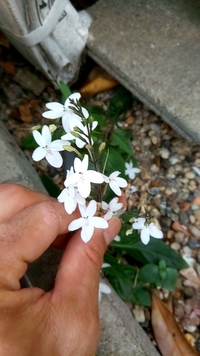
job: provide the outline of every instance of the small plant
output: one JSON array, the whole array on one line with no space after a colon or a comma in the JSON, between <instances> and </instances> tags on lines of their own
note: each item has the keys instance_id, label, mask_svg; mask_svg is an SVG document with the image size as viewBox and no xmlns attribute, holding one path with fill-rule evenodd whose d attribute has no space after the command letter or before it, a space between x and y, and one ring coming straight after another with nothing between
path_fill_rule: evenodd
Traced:
<instances>
[{"instance_id":1,"label":"small plant","mask_svg":"<svg viewBox=\"0 0 200 356\"><path fill-rule=\"evenodd\" d=\"M77 207L80 212L80 217L71 222L67 228L71 231L81 229L81 238L85 244L91 239L95 228L107 229L109 221L113 215L121 216L122 228L119 234L111 244L105 256L105 262L102 269L112 285L122 299L137 304L151 306L151 288L162 287L171 291L176 287L177 270L188 267L186 262L173 250L162 241L163 233L159 228L156 220L146 206L141 206L138 210L134 208L126 209L123 204L122 191L128 184L127 180L133 180L140 171L137 166L130 140L132 136L131 130L123 129L120 124L131 105L131 95L123 86L117 89L106 110L100 107L83 107L80 101L81 97L79 93L71 93L68 87L60 82L60 88L63 95L64 104L54 102L46 104L47 110L42 116L53 121L53 125L45 125L39 130L33 129L33 136L38 146L34 151L32 156L33 160L38 161L44 158L53 166L57 168L61 167L63 163L61 151L65 150L76 153L73 166L67 172L63 190L58 196L58 201L64 204L66 212L70 215ZM29 139L23 142L23 147L31 146ZM133 185L130 189L130 194L134 194L136 189ZM100 284L100 292L109 291Z\"/></svg>"}]
</instances>

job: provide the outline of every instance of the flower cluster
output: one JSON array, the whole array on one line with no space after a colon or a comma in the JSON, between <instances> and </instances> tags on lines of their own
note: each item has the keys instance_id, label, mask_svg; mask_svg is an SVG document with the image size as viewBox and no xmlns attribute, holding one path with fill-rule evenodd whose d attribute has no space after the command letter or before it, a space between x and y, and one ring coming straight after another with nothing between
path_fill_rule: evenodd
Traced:
<instances>
[{"instance_id":1,"label":"flower cluster","mask_svg":"<svg viewBox=\"0 0 200 356\"><path fill-rule=\"evenodd\" d=\"M93 120L89 115L88 111L79 104L80 94L75 92L65 101L64 105L56 102L49 103L46 105L49 110L43 113L44 118L53 119L62 118L63 133L60 138L56 140L52 140L52 135L47 125L43 126L41 133L37 130L33 130L33 136L39 147L35 149L32 156L33 160L38 161L44 158L53 166L57 168L62 167L63 161L60 151L64 150L73 151L82 158L76 157L74 160L74 164L67 172L64 184L65 187L58 197L58 201L64 204L65 209L68 214L72 214L78 206L81 217L71 222L68 228L71 231L81 228L81 238L86 244L91 238L95 228L100 228L105 229L109 226L107 221L111 219L113 215L119 215L123 210L123 204L118 201L119 197L122 193L120 188L124 188L128 185L124 178L119 177L120 172L116 171L107 176L101 171L96 159L93 148L94 142L92 135L99 122ZM104 192L107 185L117 196L108 203L103 201L103 190ZM91 196L92 184L102 185L98 191L100 201L92 200L88 201ZM88 154L85 153L83 157L77 149L87 148ZM101 212L102 217L94 215ZM91 163L94 169L90 169L89 164Z\"/></svg>"},{"instance_id":2,"label":"flower cluster","mask_svg":"<svg viewBox=\"0 0 200 356\"><path fill-rule=\"evenodd\" d=\"M58 201L64 204L65 209L68 214L72 214L78 206L80 213L80 218L73 220L68 227L69 231L73 231L81 228L81 238L86 244L91 238L95 228L107 229L109 221L113 215L119 215L123 213L125 209L119 199L122 194L122 189L127 186L127 182L124 178L120 177L120 171L114 171L107 175L105 173L105 168L106 164L101 162L100 157L102 152L106 146L106 142L100 142L98 149L94 148L95 144L94 132L98 125L98 122L93 120L86 109L80 105L80 93L73 93L67 99L63 105L57 102L48 103L46 106L48 110L43 113L43 117L52 120L56 120L53 125L43 125L41 132L35 129L33 131L33 136L39 147L35 149L32 155L33 160L38 161L45 158L52 167L60 168L64 162L60 151L66 150L77 154L73 166L67 171L64 183L64 189L58 197ZM137 229L141 231L141 239L144 244L149 243L150 235L156 238L162 238L162 233L153 222L140 217L133 222L132 228ZM125 162L125 173L132 181L140 171L139 168L133 166L133 161ZM116 196L109 203L103 200L106 192L108 187ZM59 139L53 140L54 133L57 129L57 119L61 118L62 128L60 132ZM134 193L137 189L131 185L130 194ZM84 155L79 151L84 149Z\"/></svg>"}]
</instances>

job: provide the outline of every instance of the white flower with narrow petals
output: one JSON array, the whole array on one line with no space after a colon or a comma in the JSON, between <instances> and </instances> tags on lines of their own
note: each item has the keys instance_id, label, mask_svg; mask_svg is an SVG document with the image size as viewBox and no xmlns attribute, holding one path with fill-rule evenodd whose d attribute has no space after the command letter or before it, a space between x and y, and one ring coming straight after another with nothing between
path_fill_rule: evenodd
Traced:
<instances>
[{"instance_id":1,"label":"white flower with narrow petals","mask_svg":"<svg viewBox=\"0 0 200 356\"><path fill-rule=\"evenodd\" d=\"M113 190L116 195L121 196L121 192L120 188L125 188L127 185L127 181L123 178L117 176L121 173L118 171L114 171L116 172L111 173L109 177L105 176L104 177L105 182L109 184L110 188Z\"/></svg>"},{"instance_id":2,"label":"white flower with narrow petals","mask_svg":"<svg viewBox=\"0 0 200 356\"><path fill-rule=\"evenodd\" d=\"M32 157L34 161L39 161L45 157L49 164L56 168L60 168L62 166L63 160L61 154L58 152L64 150L63 146L71 144L67 141L59 140L52 141L52 138L51 133L47 125L44 125L42 129L41 134L38 130L33 130L33 136L35 140L40 147L36 148L33 153Z\"/></svg>"},{"instance_id":3,"label":"white flower with narrow petals","mask_svg":"<svg viewBox=\"0 0 200 356\"><path fill-rule=\"evenodd\" d=\"M125 169L125 174L129 176L128 177L132 180L134 179L136 174L140 172L140 169L136 167L133 167L133 163L131 160L128 164L128 162L125 163L126 171Z\"/></svg>"},{"instance_id":4,"label":"white flower with narrow petals","mask_svg":"<svg viewBox=\"0 0 200 356\"><path fill-rule=\"evenodd\" d=\"M68 230L71 231L78 230L76 229L82 228L81 233L81 239L86 243L90 240L94 232L94 228L98 228L105 229L109 226L108 225L107 221L100 217L94 216L96 212L97 208L97 204L95 200L91 200L88 205L87 207L82 205L79 205L79 209L81 214L81 217L71 222L68 227Z\"/></svg>"},{"instance_id":5,"label":"white flower with narrow petals","mask_svg":"<svg viewBox=\"0 0 200 356\"><path fill-rule=\"evenodd\" d=\"M149 224L147 223L145 218L137 218L133 224L132 225L133 229L140 230L141 230L140 237L141 237L141 241L146 245L150 240L150 236L155 237L153 238L161 239L163 238L163 234L161 230L153 223L152 222Z\"/></svg>"},{"instance_id":6,"label":"white flower with narrow petals","mask_svg":"<svg viewBox=\"0 0 200 356\"><path fill-rule=\"evenodd\" d=\"M66 211L69 215L73 212L74 212L77 206L77 204L84 205L85 205L85 199L81 196L77 190L77 189L76 185L71 185L68 187L63 189L63 190L57 198L60 203L64 203L64 207ZM67 172L66 178L69 178L74 172L73 167L71 167L69 171L68 169Z\"/></svg>"},{"instance_id":7,"label":"white flower with narrow petals","mask_svg":"<svg viewBox=\"0 0 200 356\"><path fill-rule=\"evenodd\" d=\"M107 212L106 213L104 216L105 221L106 220L110 220L111 219L113 215L118 215L117 212L118 211L122 208L123 204L118 202L118 197L116 197L112 199L108 205L106 202L102 201L102 209Z\"/></svg>"},{"instance_id":8,"label":"white flower with narrow petals","mask_svg":"<svg viewBox=\"0 0 200 356\"><path fill-rule=\"evenodd\" d=\"M66 179L64 185L65 183L66 188L70 186L72 184L76 184L79 192L80 194L83 198L87 198L90 194L91 190L91 183L96 183L100 184L104 182L104 179L102 174L93 170L88 170L88 168L89 160L88 155L84 155L84 157L82 161L78 158L76 157L74 161L74 169L75 173L73 173L70 177Z\"/></svg>"},{"instance_id":9,"label":"white flower with narrow petals","mask_svg":"<svg viewBox=\"0 0 200 356\"><path fill-rule=\"evenodd\" d=\"M98 298L99 302L101 301L101 297L102 293L106 294L110 294L111 293L111 289L107 284L100 282L99 285L99 291Z\"/></svg>"},{"instance_id":10,"label":"white flower with narrow petals","mask_svg":"<svg viewBox=\"0 0 200 356\"><path fill-rule=\"evenodd\" d=\"M49 110L43 113L42 116L49 119L56 119L61 117L66 116L66 118L71 119L71 117L75 115L76 118L77 116L78 115L74 114L73 110L69 109L69 106L74 106L70 103L70 99L77 101L79 100L81 96L80 93L73 93L67 98L64 104L64 105L57 102L51 102L46 104L46 106Z\"/></svg>"},{"instance_id":11,"label":"white flower with narrow petals","mask_svg":"<svg viewBox=\"0 0 200 356\"><path fill-rule=\"evenodd\" d=\"M64 140L75 140L75 143L78 148L82 148L84 147L86 143L90 144L89 137L88 139L89 134L87 126L85 126L78 120L74 119L69 123L70 129L70 133L68 133L62 136L61 138ZM83 138L83 139L76 137L72 134L71 133L72 130L73 132L75 127L77 127L83 132L76 132L80 135L79 136ZM92 124L91 130L93 130L97 127L98 123L97 121L94 121ZM91 143L93 146L93 140L91 137Z\"/></svg>"}]
</instances>

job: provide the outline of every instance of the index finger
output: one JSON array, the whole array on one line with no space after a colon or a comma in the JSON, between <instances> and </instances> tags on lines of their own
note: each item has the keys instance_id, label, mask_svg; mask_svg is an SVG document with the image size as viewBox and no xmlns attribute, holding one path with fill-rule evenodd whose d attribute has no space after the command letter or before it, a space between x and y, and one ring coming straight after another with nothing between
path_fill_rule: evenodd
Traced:
<instances>
[{"instance_id":1,"label":"index finger","mask_svg":"<svg viewBox=\"0 0 200 356\"><path fill-rule=\"evenodd\" d=\"M47 201L47 200L54 201L55 199L47 195L37 192L31 190L23 186L17 184L11 183L0 184L0 223L1 223L9 219L13 216L15 215L29 206L40 202Z\"/></svg>"}]
</instances>

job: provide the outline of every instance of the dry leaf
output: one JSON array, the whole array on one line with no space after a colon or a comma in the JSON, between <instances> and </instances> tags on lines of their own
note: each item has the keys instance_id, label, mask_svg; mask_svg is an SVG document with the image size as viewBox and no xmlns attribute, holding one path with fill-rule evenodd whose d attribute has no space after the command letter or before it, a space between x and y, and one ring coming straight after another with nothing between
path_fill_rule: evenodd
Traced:
<instances>
[{"instance_id":1,"label":"dry leaf","mask_svg":"<svg viewBox=\"0 0 200 356\"><path fill-rule=\"evenodd\" d=\"M185 226L181 225L179 221L174 221L172 225L172 229L175 231L179 231L183 232L186 236L192 236L192 235L187 229Z\"/></svg>"},{"instance_id":2,"label":"dry leaf","mask_svg":"<svg viewBox=\"0 0 200 356\"><path fill-rule=\"evenodd\" d=\"M10 44L9 45L9 41L1 31L0 34L0 45L5 46L3 47L9 48Z\"/></svg>"},{"instance_id":3,"label":"dry leaf","mask_svg":"<svg viewBox=\"0 0 200 356\"><path fill-rule=\"evenodd\" d=\"M33 109L38 106L39 102L39 100L36 100L34 99L30 101L25 103L18 106L19 114L20 114L20 118L23 122L28 123L32 123L33 119L33 115L32 114L31 109Z\"/></svg>"},{"instance_id":4,"label":"dry leaf","mask_svg":"<svg viewBox=\"0 0 200 356\"><path fill-rule=\"evenodd\" d=\"M151 318L154 335L156 341L162 356L200 356L197 350L196 350L190 345L182 332L173 315L168 309L162 301L154 294L152 297L152 316Z\"/></svg>"},{"instance_id":5,"label":"dry leaf","mask_svg":"<svg viewBox=\"0 0 200 356\"><path fill-rule=\"evenodd\" d=\"M88 79L86 83L80 90L81 95L84 96L93 96L106 90L116 87L116 86L120 84L109 74L102 68L98 66L97 66L93 68L88 77Z\"/></svg>"},{"instance_id":6,"label":"dry leaf","mask_svg":"<svg viewBox=\"0 0 200 356\"><path fill-rule=\"evenodd\" d=\"M16 72L16 68L14 64L13 63L8 61L9 62L3 62L1 63L1 67L8 73L12 75L14 75Z\"/></svg>"},{"instance_id":7,"label":"dry leaf","mask_svg":"<svg viewBox=\"0 0 200 356\"><path fill-rule=\"evenodd\" d=\"M196 284L200 286L200 278L197 273L193 267L189 267L189 268L181 270L179 272L182 276Z\"/></svg>"}]
</instances>

